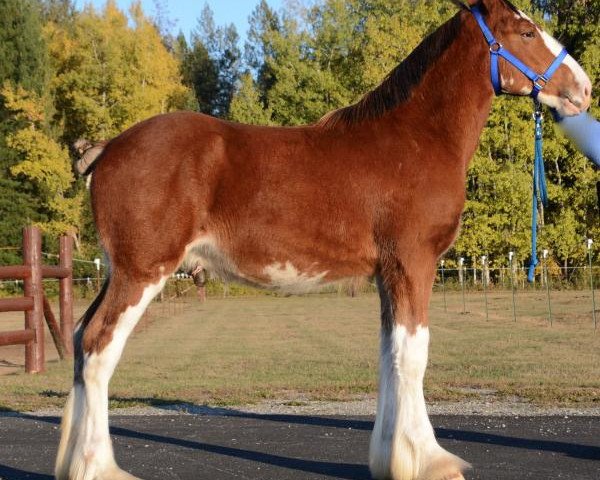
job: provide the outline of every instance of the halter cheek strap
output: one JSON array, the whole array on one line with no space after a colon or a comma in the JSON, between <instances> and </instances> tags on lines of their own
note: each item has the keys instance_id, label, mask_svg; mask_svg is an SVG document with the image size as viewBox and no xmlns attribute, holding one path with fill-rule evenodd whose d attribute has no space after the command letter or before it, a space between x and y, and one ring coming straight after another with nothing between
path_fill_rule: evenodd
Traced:
<instances>
[{"instance_id":1,"label":"halter cheek strap","mask_svg":"<svg viewBox=\"0 0 600 480\"><path fill-rule=\"evenodd\" d=\"M533 87L530 96L537 99L539 93L545 86L562 63L567 55L567 51L563 48L562 50L543 74L538 74L526 65L498 42L489 28L486 23L478 5L474 5L470 9L480 28L489 46L491 57L491 79L496 95L502 94L499 66L499 58L502 57L523 73L528 79L532 81Z\"/></svg>"}]
</instances>

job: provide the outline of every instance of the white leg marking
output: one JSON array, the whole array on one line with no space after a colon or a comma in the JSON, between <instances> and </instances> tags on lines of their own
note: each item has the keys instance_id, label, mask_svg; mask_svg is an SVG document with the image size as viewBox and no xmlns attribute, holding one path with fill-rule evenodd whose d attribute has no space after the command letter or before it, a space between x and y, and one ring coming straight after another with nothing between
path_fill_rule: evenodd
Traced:
<instances>
[{"instance_id":1,"label":"white leg marking","mask_svg":"<svg viewBox=\"0 0 600 480\"><path fill-rule=\"evenodd\" d=\"M419 326L413 334L404 327L394 325L389 333L382 329L381 344L380 377L380 387L376 419L370 446L370 467L373 477L377 479L410 480L436 480L447 479L458 480L463 478L460 472L469 467L467 463L444 450L436 441L434 431L428 417L423 391L423 380L427 364L429 337L429 328Z\"/></svg>"},{"instance_id":2,"label":"white leg marking","mask_svg":"<svg viewBox=\"0 0 600 480\"><path fill-rule=\"evenodd\" d=\"M115 462L109 433L108 414L108 383L120 358L127 339L154 296L162 290L167 277L163 277L157 284L146 286L138 304L127 308L121 315L114 330L111 342L99 353L94 353L84 358L84 386L78 385L74 386L73 424L77 430L70 468L70 480L87 480L117 478L133 478L118 469Z\"/></svg>"},{"instance_id":3,"label":"white leg marking","mask_svg":"<svg viewBox=\"0 0 600 480\"><path fill-rule=\"evenodd\" d=\"M412 479L416 478L438 446L427 414L423 392L423 380L427 363L429 336L428 328L419 326L414 334L409 333L404 326L394 326L390 333L382 332L381 344L380 387L377 416L371 440L370 465L373 475L377 478Z\"/></svg>"}]
</instances>

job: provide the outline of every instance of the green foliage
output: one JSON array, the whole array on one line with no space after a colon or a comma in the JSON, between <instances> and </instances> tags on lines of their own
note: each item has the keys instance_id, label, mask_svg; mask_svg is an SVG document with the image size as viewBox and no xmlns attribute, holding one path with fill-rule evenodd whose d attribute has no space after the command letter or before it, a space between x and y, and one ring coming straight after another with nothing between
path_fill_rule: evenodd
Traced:
<instances>
[{"instance_id":1,"label":"green foliage","mask_svg":"<svg viewBox=\"0 0 600 480\"><path fill-rule=\"evenodd\" d=\"M200 110L205 113L224 118L229 116L229 109L237 82L240 75L240 67L241 53L238 46L239 37L233 23L223 27L216 27L214 22L213 13L209 6L205 5L198 20L198 26L192 36L192 48L189 55L184 59L184 79L187 75L187 85L193 85Z\"/></svg>"},{"instance_id":2,"label":"green foliage","mask_svg":"<svg viewBox=\"0 0 600 480\"><path fill-rule=\"evenodd\" d=\"M84 136L93 139L108 139L135 123L156 114L167 112L178 107L185 95L185 87L181 84L177 62L165 47L157 30L143 13L140 2L134 3L130 9L130 16L133 26L129 25L127 16L110 0L100 13L89 6L76 18L73 34L52 23L47 25L48 44L56 73L53 82L56 109L65 129L64 139L69 142Z\"/></svg>"},{"instance_id":3,"label":"green foliage","mask_svg":"<svg viewBox=\"0 0 600 480\"><path fill-rule=\"evenodd\" d=\"M265 109L260 98L260 94L254 81L250 73L245 73L241 78L237 91L231 102L230 109L230 119L243 123L259 125L269 125L271 122L271 113L270 109Z\"/></svg>"},{"instance_id":4,"label":"green foliage","mask_svg":"<svg viewBox=\"0 0 600 480\"><path fill-rule=\"evenodd\" d=\"M203 113L212 114L217 95L218 73L216 65L210 57L206 48L202 42L196 37L193 38L191 47L188 46L184 36L180 36L178 39L181 54L181 67L182 77L184 84L194 91L196 108Z\"/></svg>"},{"instance_id":5,"label":"green foliage","mask_svg":"<svg viewBox=\"0 0 600 480\"><path fill-rule=\"evenodd\" d=\"M38 5L32 0L0 0L0 84L7 80L20 84L25 88L41 93L45 85L47 56L41 33L42 27Z\"/></svg>"},{"instance_id":6,"label":"green foliage","mask_svg":"<svg viewBox=\"0 0 600 480\"><path fill-rule=\"evenodd\" d=\"M42 23L37 3L32 0L0 0L0 88L7 82L20 85L40 95L45 91L49 79L48 70L48 56L42 38ZM6 107L6 99L0 93L0 264L9 263L17 263L20 259L20 251L4 248L20 246L22 228L26 223L40 221L44 218L35 189L32 185L15 179L10 172L10 168L20 161L19 155L7 144L8 137L23 126L23 122L12 118Z\"/></svg>"},{"instance_id":7,"label":"green foliage","mask_svg":"<svg viewBox=\"0 0 600 480\"><path fill-rule=\"evenodd\" d=\"M35 93L27 92L21 87L12 88L7 82L0 93L5 100L6 109L18 120L22 120L25 124L23 128L11 133L7 138L7 145L17 153L21 161L10 168L10 172L16 177L25 179L36 189L38 198L49 217L49 221L39 223L45 231L55 236L67 233L75 235L80 221L82 195L70 195L75 180L70 165L70 161L67 150L42 130L44 123L43 102Z\"/></svg>"}]
</instances>

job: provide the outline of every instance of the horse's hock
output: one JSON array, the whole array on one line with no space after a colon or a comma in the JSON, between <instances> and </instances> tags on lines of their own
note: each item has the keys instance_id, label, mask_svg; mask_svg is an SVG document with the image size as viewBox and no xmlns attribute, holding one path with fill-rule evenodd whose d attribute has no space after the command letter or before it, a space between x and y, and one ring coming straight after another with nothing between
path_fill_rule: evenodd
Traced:
<instances>
[{"instance_id":1,"label":"horse's hock","mask_svg":"<svg viewBox=\"0 0 600 480\"><path fill-rule=\"evenodd\" d=\"M73 353L72 337L73 331L72 254L73 242L71 237L64 236L60 238L59 266L47 266L42 264L41 233L37 227L26 227L23 231L23 265L0 267L0 280L22 280L24 285L24 297L0 299L0 312L24 311L24 329L14 331L0 332L0 346L24 344L25 348L25 369L27 373L39 373L45 370L44 331L44 317L61 359ZM59 278L60 326L56 321L47 298L45 297L42 283L44 278Z\"/></svg>"}]
</instances>

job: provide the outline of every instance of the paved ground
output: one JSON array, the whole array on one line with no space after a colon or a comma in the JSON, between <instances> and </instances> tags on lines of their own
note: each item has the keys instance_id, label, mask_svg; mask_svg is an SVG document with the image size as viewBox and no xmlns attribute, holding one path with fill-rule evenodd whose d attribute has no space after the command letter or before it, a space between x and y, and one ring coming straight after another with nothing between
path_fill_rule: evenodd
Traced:
<instances>
[{"instance_id":1,"label":"paved ground","mask_svg":"<svg viewBox=\"0 0 600 480\"><path fill-rule=\"evenodd\" d=\"M112 431L118 461L123 467L146 480L186 479L193 480L258 479L370 479L366 464L369 435L372 425L372 417L333 417L242 414L238 416L177 415L173 416L116 416L111 419ZM600 480L600 417L481 417L433 416L432 420L442 445L471 462L475 468L467 476L468 480L566 479L575 480ZM52 464L58 437L58 419L54 417L0 416L0 478L7 480L51 480Z\"/></svg>"}]
</instances>

